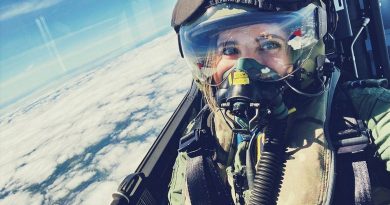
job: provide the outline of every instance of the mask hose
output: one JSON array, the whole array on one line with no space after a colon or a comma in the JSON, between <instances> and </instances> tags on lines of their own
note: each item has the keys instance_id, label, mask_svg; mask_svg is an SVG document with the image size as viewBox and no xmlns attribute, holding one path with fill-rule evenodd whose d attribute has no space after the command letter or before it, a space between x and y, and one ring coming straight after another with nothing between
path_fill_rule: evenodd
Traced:
<instances>
[{"instance_id":1,"label":"mask hose","mask_svg":"<svg viewBox=\"0 0 390 205\"><path fill-rule=\"evenodd\" d=\"M263 150L261 153L261 157L257 164L256 169L256 173L254 179L253 186L249 203L251 205L257 204L266 205L276 204L277 199L279 194L283 177L284 169L286 161L285 157L286 149L285 145L283 142L283 137L285 133L287 123L287 119L281 119L270 123L266 128L265 135L265 140Z\"/></svg>"},{"instance_id":2,"label":"mask hose","mask_svg":"<svg viewBox=\"0 0 390 205\"><path fill-rule=\"evenodd\" d=\"M280 190L283 177L286 160L286 147L283 141L286 132L287 122L287 109L279 96L273 99L279 99L279 102L271 106L270 113L272 113L265 127L265 138L261 153L261 157L256 166L254 178L253 175L253 167L252 163L251 150L248 150L246 154L247 158L247 173L248 185L251 190L251 195L249 203L251 205L272 205L276 203ZM238 105L242 105L242 102L237 102L233 99L224 107L230 110L233 114L245 113L243 110L252 106L235 106ZM248 149L253 149L256 139L257 128L252 134L252 138ZM242 131L242 129L233 129L233 131ZM243 109L234 110L234 107ZM262 127L261 123L256 127Z\"/></svg>"}]
</instances>

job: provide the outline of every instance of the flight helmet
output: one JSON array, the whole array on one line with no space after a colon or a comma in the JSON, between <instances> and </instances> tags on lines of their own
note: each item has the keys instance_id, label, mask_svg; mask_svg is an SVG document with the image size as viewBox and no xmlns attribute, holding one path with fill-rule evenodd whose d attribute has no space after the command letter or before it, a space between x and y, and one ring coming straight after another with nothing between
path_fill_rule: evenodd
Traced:
<instances>
[{"instance_id":1,"label":"flight helmet","mask_svg":"<svg viewBox=\"0 0 390 205\"><path fill-rule=\"evenodd\" d=\"M254 66L250 72L250 78L257 81L270 82L288 80L300 88L304 88L310 85L319 77L318 69L323 64L325 51L323 38L327 31L327 21L325 5L319 0L213 0L209 1L201 0L178 0L172 16L172 25L177 33L181 55L186 61L195 81L199 85L218 86L228 78L229 69L244 58L254 59L261 66Z\"/></svg>"}]
</instances>

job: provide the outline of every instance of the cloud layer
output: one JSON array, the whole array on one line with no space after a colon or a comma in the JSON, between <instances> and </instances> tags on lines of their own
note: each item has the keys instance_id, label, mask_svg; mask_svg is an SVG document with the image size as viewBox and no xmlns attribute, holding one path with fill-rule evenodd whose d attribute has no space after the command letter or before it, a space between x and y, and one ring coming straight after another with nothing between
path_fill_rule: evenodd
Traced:
<instances>
[{"instance_id":1,"label":"cloud layer","mask_svg":"<svg viewBox=\"0 0 390 205\"><path fill-rule=\"evenodd\" d=\"M182 59L178 56L175 35L171 33L106 63L99 68L75 78L58 88L54 89L32 102L7 115L0 118L0 177L0 204L109 204L112 193L124 176L135 170L141 160L189 88L191 81L191 77Z\"/></svg>"}]
</instances>

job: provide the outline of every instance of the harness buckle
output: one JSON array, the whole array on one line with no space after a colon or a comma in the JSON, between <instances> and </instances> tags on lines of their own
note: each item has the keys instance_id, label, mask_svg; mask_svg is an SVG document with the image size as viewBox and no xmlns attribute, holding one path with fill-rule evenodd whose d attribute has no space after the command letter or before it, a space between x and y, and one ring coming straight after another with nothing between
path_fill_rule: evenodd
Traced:
<instances>
[{"instance_id":1,"label":"harness buckle","mask_svg":"<svg viewBox=\"0 0 390 205\"><path fill-rule=\"evenodd\" d=\"M365 151L367 147L371 144L372 144L372 137L371 130L364 126L364 124L361 120L357 120L357 125L355 129L350 129L343 132L338 135L341 139L336 140L334 144L336 148L338 154L356 153L360 152Z\"/></svg>"}]
</instances>

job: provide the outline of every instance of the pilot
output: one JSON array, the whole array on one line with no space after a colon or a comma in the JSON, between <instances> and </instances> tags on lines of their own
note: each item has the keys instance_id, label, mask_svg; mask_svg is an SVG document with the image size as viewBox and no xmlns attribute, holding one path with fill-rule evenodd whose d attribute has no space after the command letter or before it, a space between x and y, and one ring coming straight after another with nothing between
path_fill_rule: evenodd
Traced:
<instances>
[{"instance_id":1,"label":"pilot","mask_svg":"<svg viewBox=\"0 0 390 205\"><path fill-rule=\"evenodd\" d=\"M327 22L331 14L327 14L324 2L317 0L290 1L286 0L213 0L209 1L195 0L178 0L172 18L172 24L179 37L180 51L192 73L194 81L200 90L207 105L189 125L184 136L197 137L198 143L189 144L181 140L180 151L175 163L169 188L168 199L171 204L390 204L390 91L382 87L382 81L373 80L338 83L340 71L326 58L324 36L328 35Z\"/></svg>"}]
</instances>

